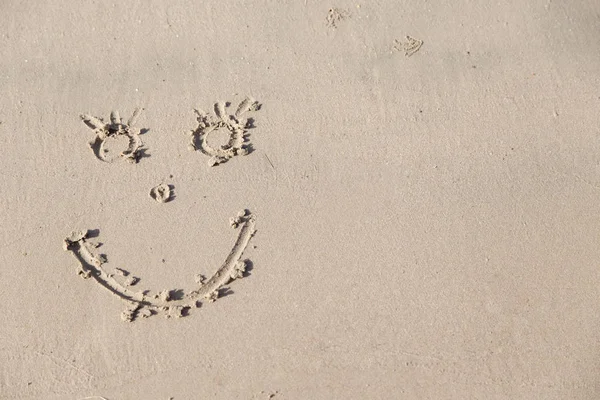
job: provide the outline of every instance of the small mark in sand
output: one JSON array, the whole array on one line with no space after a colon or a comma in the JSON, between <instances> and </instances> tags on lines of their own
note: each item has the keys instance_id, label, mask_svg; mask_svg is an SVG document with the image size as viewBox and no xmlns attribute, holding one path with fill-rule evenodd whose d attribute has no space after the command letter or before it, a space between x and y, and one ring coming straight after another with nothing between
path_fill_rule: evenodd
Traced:
<instances>
[{"instance_id":1,"label":"small mark in sand","mask_svg":"<svg viewBox=\"0 0 600 400\"><path fill-rule=\"evenodd\" d=\"M330 8L327 15L326 19L326 23L327 27L335 29L338 25L338 23L350 17L351 15L349 11L344 9L334 8Z\"/></svg>"},{"instance_id":2,"label":"small mark in sand","mask_svg":"<svg viewBox=\"0 0 600 400\"><path fill-rule=\"evenodd\" d=\"M270 392L272 391L267 392L263 390L263 391L260 392L260 396L259 397L266 400L274 399L279 393L279 391ZM264 395L267 397L262 397ZM256 398L254 395L253 398Z\"/></svg>"},{"instance_id":3,"label":"small mark in sand","mask_svg":"<svg viewBox=\"0 0 600 400\"><path fill-rule=\"evenodd\" d=\"M405 56L409 57L419 51L424 42L421 40L413 38L407 35L405 41L401 41L397 39L394 40L395 43L393 47L396 51L404 52Z\"/></svg>"},{"instance_id":4,"label":"small mark in sand","mask_svg":"<svg viewBox=\"0 0 600 400\"><path fill-rule=\"evenodd\" d=\"M272 162L266 153L265 152L265 157L273 169L274 171L275 169L275 168Z\"/></svg>"}]
</instances>

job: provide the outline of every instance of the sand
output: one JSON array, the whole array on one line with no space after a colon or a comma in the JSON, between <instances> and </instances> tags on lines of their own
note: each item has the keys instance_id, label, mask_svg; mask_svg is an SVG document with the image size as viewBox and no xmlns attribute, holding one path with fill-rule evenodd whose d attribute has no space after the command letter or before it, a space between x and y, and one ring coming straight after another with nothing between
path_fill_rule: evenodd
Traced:
<instances>
[{"instance_id":1,"label":"sand","mask_svg":"<svg viewBox=\"0 0 600 400\"><path fill-rule=\"evenodd\" d=\"M600 215L600 2L591 0L469 1L382 0L375 2L266 1L26 2L4 0L0 6L0 224L0 305L0 399L106 399L110 400L265 399L599 399Z\"/></svg>"}]
</instances>

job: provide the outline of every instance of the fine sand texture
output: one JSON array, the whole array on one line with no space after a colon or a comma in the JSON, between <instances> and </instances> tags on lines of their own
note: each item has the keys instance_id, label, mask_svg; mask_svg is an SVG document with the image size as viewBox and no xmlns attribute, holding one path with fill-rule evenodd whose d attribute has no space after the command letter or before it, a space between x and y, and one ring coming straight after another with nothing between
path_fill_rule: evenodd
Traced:
<instances>
[{"instance_id":1,"label":"fine sand texture","mask_svg":"<svg viewBox=\"0 0 600 400\"><path fill-rule=\"evenodd\" d=\"M34 1L2 0L0 8L0 400L164 400L503 399L586 400L600 397L600 1L517 0L239 1L228 0Z\"/></svg>"}]
</instances>

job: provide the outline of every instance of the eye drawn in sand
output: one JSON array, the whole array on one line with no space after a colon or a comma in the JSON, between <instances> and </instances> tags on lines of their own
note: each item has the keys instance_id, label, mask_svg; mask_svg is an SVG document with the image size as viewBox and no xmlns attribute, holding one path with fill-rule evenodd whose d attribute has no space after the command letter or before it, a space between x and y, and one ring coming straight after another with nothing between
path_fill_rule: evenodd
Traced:
<instances>
[{"instance_id":1,"label":"eye drawn in sand","mask_svg":"<svg viewBox=\"0 0 600 400\"><path fill-rule=\"evenodd\" d=\"M254 127L252 118L242 118L246 112L257 111L262 107L259 103L251 98L246 98L239 105L235 113L230 115L226 110L230 104L223 102L217 102L214 106L214 116L201 110L195 109L197 115L198 127L194 130L190 131L191 139L189 146L190 150L200 150L206 155L211 157L208 162L209 166L214 166L225 162L237 155L246 155L250 153L252 149L248 141L248 130ZM218 147L209 143L209 137L216 134L219 130L227 132L228 138L228 142Z\"/></svg>"},{"instance_id":2,"label":"eye drawn in sand","mask_svg":"<svg viewBox=\"0 0 600 400\"><path fill-rule=\"evenodd\" d=\"M159 184L151 189L149 194L151 198L158 202L163 203L171 201L173 197L173 186L165 184Z\"/></svg>"},{"instance_id":3,"label":"eye drawn in sand","mask_svg":"<svg viewBox=\"0 0 600 400\"><path fill-rule=\"evenodd\" d=\"M338 27L338 23L350 17L351 14L348 10L336 8L330 8L327 15L326 20L326 26L334 29Z\"/></svg>"},{"instance_id":4,"label":"eye drawn in sand","mask_svg":"<svg viewBox=\"0 0 600 400\"><path fill-rule=\"evenodd\" d=\"M136 291L130 287L140 280L136 277L131 277L128 271L121 269L115 269L115 273L109 273L104 265L107 261L105 256L94 251L100 245L90 240L93 235L91 231L81 232L72 232L64 241L64 249L71 252L80 264L77 273L85 279L91 278L103 287L126 302L127 306L120 318L128 322L135 320L137 316L148 317L157 314L164 314L167 318L186 316L191 309L200 307L203 300L212 302L216 300L224 286L235 279L242 278L250 265L249 260L240 260L246 248L256 231L255 226L256 219L254 215L245 210L238 213L230 222L233 228L239 228L238 237L232 249L221 266L210 278L206 279L201 275L196 275L195 279L200 288L186 293L180 290L164 290L154 295L150 295L148 290Z\"/></svg>"},{"instance_id":5,"label":"eye drawn in sand","mask_svg":"<svg viewBox=\"0 0 600 400\"><path fill-rule=\"evenodd\" d=\"M393 47L395 51L404 52L406 57L409 57L419 51L424 42L421 40L413 38L409 36L406 36L406 41L401 41L397 39L394 40L395 43Z\"/></svg>"},{"instance_id":6,"label":"eye drawn in sand","mask_svg":"<svg viewBox=\"0 0 600 400\"><path fill-rule=\"evenodd\" d=\"M97 137L88 144L98 159L105 162L111 163L122 157L132 163L137 163L140 158L144 157L144 150L142 141L139 136L144 132L133 128L141 110L137 108L129 119L125 124L117 111L112 111L110 117L110 123L106 123L100 118L85 114L79 115L84 123L93 130ZM123 148L126 145L126 149L122 151L117 155L115 151L110 149L114 146Z\"/></svg>"}]
</instances>

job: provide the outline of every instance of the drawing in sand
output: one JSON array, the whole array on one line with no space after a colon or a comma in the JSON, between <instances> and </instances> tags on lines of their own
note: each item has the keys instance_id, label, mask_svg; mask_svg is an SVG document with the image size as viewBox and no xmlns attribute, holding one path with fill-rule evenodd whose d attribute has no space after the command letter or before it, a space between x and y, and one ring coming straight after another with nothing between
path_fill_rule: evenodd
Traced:
<instances>
[{"instance_id":1,"label":"drawing in sand","mask_svg":"<svg viewBox=\"0 0 600 400\"><path fill-rule=\"evenodd\" d=\"M127 303L126 309L122 314L122 320L127 321L133 321L137 316L148 317L155 314L162 314L168 317L183 317L193 308L200 307L202 299L211 302L216 300L219 296L219 290L228 283L243 276L247 269L249 261L241 258L250 240L255 233L255 216L244 209L230 220L230 225L235 229L239 228L239 233L236 241L231 251L222 265L208 280L201 275L196 275L195 279L200 288L174 297L176 290L164 290L152 296L148 290L136 291L129 288L138 282L139 278L130 276L129 272L119 268L112 274L104 266L107 262L106 255L97 254L95 250L100 245L92 240L90 231L73 231L64 241L64 249L71 252L80 264L77 273L85 279L91 278L103 287L122 299ZM127 278L122 284L115 275Z\"/></svg>"}]
</instances>

